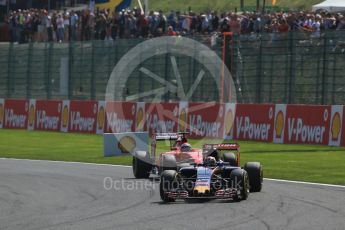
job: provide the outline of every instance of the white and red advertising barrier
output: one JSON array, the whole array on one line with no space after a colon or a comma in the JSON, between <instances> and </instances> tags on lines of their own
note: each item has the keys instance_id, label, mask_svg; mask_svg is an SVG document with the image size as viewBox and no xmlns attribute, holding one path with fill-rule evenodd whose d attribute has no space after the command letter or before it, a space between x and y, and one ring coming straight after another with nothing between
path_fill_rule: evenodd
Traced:
<instances>
[{"instance_id":1,"label":"white and red advertising barrier","mask_svg":"<svg viewBox=\"0 0 345 230\"><path fill-rule=\"evenodd\" d=\"M33 113L31 111L29 114L29 101L27 100L22 100L6 99L4 102L3 122L2 123L3 128L12 129L26 129L28 125L28 115ZM1 119L1 114L0 117ZM29 118L32 119L34 118Z\"/></svg>"},{"instance_id":2,"label":"white and red advertising barrier","mask_svg":"<svg viewBox=\"0 0 345 230\"><path fill-rule=\"evenodd\" d=\"M137 113L138 126L140 126L141 120L144 119L144 130L150 133L172 133L178 131L178 115L177 117L179 105L178 103L145 103L145 116L142 117L140 113Z\"/></svg>"},{"instance_id":3,"label":"white and red advertising barrier","mask_svg":"<svg viewBox=\"0 0 345 230\"><path fill-rule=\"evenodd\" d=\"M329 138L328 145L333 146L340 146L341 144L342 143L342 145L345 145L345 142L342 142L342 140L345 140L345 135L342 135L342 133L345 128L345 120L342 119L344 114L345 106L337 105L333 105L335 106L332 106L331 116L329 132Z\"/></svg>"},{"instance_id":4,"label":"white and red advertising barrier","mask_svg":"<svg viewBox=\"0 0 345 230\"><path fill-rule=\"evenodd\" d=\"M320 144L327 145L329 141L329 132L331 112L331 106L300 105L276 105L275 118L274 142L279 143L307 144Z\"/></svg>"},{"instance_id":5,"label":"white and red advertising barrier","mask_svg":"<svg viewBox=\"0 0 345 230\"><path fill-rule=\"evenodd\" d=\"M5 107L4 103L4 99L0 98L0 129L3 128L4 113L4 105Z\"/></svg>"},{"instance_id":6,"label":"white and red advertising barrier","mask_svg":"<svg viewBox=\"0 0 345 230\"><path fill-rule=\"evenodd\" d=\"M136 103L132 102L99 102L100 106L99 107L99 115L103 116L102 113L104 113L104 117L98 116L99 119L98 122L100 125L104 121L104 130L98 129L100 134L102 130L107 133L114 133L133 132L135 131L136 107L137 107ZM101 108L105 105L104 109Z\"/></svg>"},{"instance_id":7,"label":"white and red advertising barrier","mask_svg":"<svg viewBox=\"0 0 345 230\"><path fill-rule=\"evenodd\" d=\"M237 104L233 128L233 132L231 133L232 139L241 140L251 140L269 142L273 141L274 117L275 105L271 104Z\"/></svg>"},{"instance_id":8,"label":"white and red advertising barrier","mask_svg":"<svg viewBox=\"0 0 345 230\"><path fill-rule=\"evenodd\" d=\"M341 145L344 146L345 146L345 106L343 106L343 112L342 116L343 114L342 124L340 124L340 127L342 127L342 130L340 131L341 135ZM341 118L340 119L341 121Z\"/></svg>"},{"instance_id":9,"label":"white and red advertising barrier","mask_svg":"<svg viewBox=\"0 0 345 230\"><path fill-rule=\"evenodd\" d=\"M92 133L96 133L97 116L98 108L98 101L70 101L69 108L69 120L68 131L71 132Z\"/></svg>"},{"instance_id":10,"label":"white and red advertising barrier","mask_svg":"<svg viewBox=\"0 0 345 230\"><path fill-rule=\"evenodd\" d=\"M60 129L61 123L61 119L62 101L58 100L46 101L48 100L39 100L31 99L29 103L29 114L27 130L31 130L54 131L59 131Z\"/></svg>"},{"instance_id":11,"label":"white and red advertising barrier","mask_svg":"<svg viewBox=\"0 0 345 230\"><path fill-rule=\"evenodd\" d=\"M221 104L210 102L206 103L189 103L188 108L187 125L187 129L190 133L192 138L200 138L204 137L217 138L222 138L224 133L223 129L224 125L224 104Z\"/></svg>"},{"instance_id":12,"label":"white and red advertising barrier","mask_svg":"<svg viewBox=\"0 0 345 230\"><path fill-rule=\"evenodd\" d=\"M147 131L151 134L157 132L166 132L189 131L192 138L200 138L204 137L224 139L247 140L280 143L303 144L318 144L336 146L345 146L345 105L328 105L324 106L316 105L250 104L191 103L186 102L174 103L117 102L60 100L28 100L0 99L0 128L38 130L100 134L105 133L141 132Z\"/></svg>"}]
</instances>

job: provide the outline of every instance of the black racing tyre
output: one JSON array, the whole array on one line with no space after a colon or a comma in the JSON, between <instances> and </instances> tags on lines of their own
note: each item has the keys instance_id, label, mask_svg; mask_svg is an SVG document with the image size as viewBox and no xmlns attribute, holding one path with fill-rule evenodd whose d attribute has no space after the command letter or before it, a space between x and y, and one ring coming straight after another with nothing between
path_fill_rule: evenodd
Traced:
<instances>
[{"instance_id":1,"label":"black racing tyre","mask_svg":"<svg viewBox=\"0 0 345 230\"><path fill-rule=\"evenodd\" d=\"M190 167L192 165L189 163L180 163L182 164L178 164L177 167L177 168L181 169L182 168Z\"/></svg>"},{"instance_id":2,"label":"black racing tyre","mask_svg":"<svg viewBox=\"0 0 345 230\"><path fill-rule=\"evenodd\" d=\"M147 152L137 151L133 157L132 162L133 175L134 173L135 178L149 178L150 172L152 170L152 166L150 163L150 159Z\"/></svg>"},{"instance_id":3,"label":"black racing tyre","mask_svg":"<svg viewBox=\"0 0 345 230\"><path fill-rule=\"evenodd\" d=\"M263 176L263 170L262 165L258 162L247 162L244 166L244 170L247 171L249 177L250 191L251 192L259 192L262 190Z\"/></svg>"},{"instance_id":4,"label":"black racing tyre","mask_svg":"<svg viewBox=\"0 0 345 230\"><path fill-rule=\"evenodd\" d=\"M230 177L232 185L232 187L241 190L240 195L235 196L234 200L237 201L245 200L248 198L249 192L249 180L247 172L244 170L239 168L231 171Z\"/></svg>"},{"instance_id":5,"label":"black racing tyre","mask_svg":"<svg viewBox=\"0 0 345 230\"><path fill-rule=\"evenodd\" d=\"M231 166L238 166L237 162L237 158L235 154L231 152L225 152L223 155L223 160L224 162L228 162L230 165Z\"/></svg>"},{"instance_id":6,"label":"black racing tyre","mask_svg":"<svg viewBox=\"0 0 345 230\"><path fill-rule=\"evenodd\" d=\"M163 202L172 202L176 200L168 197L165 192L169 191L177 187L177 185L178 187L176 178L177 172L174 170L166 170L161 173L160 187L160 196Z\"/></svg>"},{"instance_id":7,"label":"black racing tyre","mask_svg":"<svg viewBox=\"0 0 345 230\"><path fill-rule=\"evenodd\" d=\"M161 160L161 164L160 169L162 173L165 170L177 170L177 164L175 156L170 154L163 154Z\"/></svg>"}]
</instances>

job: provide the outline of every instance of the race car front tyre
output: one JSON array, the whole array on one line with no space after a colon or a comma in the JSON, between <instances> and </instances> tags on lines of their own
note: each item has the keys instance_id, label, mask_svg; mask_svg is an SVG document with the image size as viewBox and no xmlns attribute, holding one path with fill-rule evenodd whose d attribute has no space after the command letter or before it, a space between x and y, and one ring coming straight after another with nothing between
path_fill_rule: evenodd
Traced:
<instances>
[{"instance_id":1,"label":"race car front tyre","mask_svg":"<svg viewBox=\"0 0 345 230\"><path fill-rule=\"evenodd\" d=\"M177 183L176 177L177 173L175 170L166 170L161 173L160 187L160 196L163 202L172 202L176 200L168 196L168 194L167 193L178 186Z\"/></svg>"},{"instance_id":2,"label":"race car front tyre","mask_svg":"<svg viewBox=\"0 0 345 230\"><path fill-rule=\"evenodd\" d=\"M262 165L258 162L247 162L244 166L244 170L247 171L249 177L250 191L251 192L259 192L262 190L263 176L263 170Z\"/></svg>"},{"instance_id":3,"label":"race car front tyre","mask_svg":"<svg viewBox=\"0 0 345 230\"><path fill-rule=\"evenodd\" d=\"M230 165L231 166L238 166L237 159L236 155L234 153L230 152L225 152L223 155L223 160L224 162L228 162Z\"/></svg>"},{"instance_id":4,"label":"race car front tyre","mask_svg":"<svg viewBox=\"0 0 345 230\"><path fill-rule=\"evenodd\" d=\"M152 168L152 165L151 165L149 156L147 152L139 151L137 151L133 157L132 162L132 167L135 178L149 178L150 172Z\"/></svg>"},{"instance_id":5,"label":"race car front tyre","mask_svg":"<svg viewBox=\"0 0 345 230\"><path fill-rule=\"evenodd\" d=\"M247 172L245 170L241 169L238 168L231 171L230 178L232 185L233 188L235 188L241 192L235 196L234 200L239 202L239 201L247 199L249 194L249 181Z\"/></svg>"}]
</instances>

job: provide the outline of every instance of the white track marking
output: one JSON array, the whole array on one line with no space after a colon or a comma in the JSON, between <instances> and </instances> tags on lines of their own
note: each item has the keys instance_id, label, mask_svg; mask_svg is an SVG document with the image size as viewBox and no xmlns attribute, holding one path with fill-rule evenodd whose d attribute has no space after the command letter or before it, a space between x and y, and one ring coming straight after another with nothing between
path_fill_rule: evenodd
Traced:
<instances>
[{"instance_id":1,"label":"white track marking","mask_svg":"<svg viewBox=\"0 0 345 230\"><path fill-rule=\"evenodd\" d=\"M277 182L288 183L298 184L313 185L319 186L332 187L341 188L345 188L345 186L339 185L330 184L316 183L312 182L296 181L286 180L278 179L264 178L264 180L269 181Z\"/></svg>"},{"instance_id":2,"label":"white track marking","mask_svg":"<svg viewBox=\"0 0 345 230\"><path fill-rule=\"evenodd\" d=\"M42 162L54 163L67 164L74 164L89 165L102 166L115 167L130 168L133 166L121 165L104 164L98 163L94 163L74 162L62 161L42 160L25 159L7 158L0 158L0 160L6 160L23 161ZM265 181L279 182L284 183L289 183L307 185L313 185L323 187L345 188L345 186L341 185L327 184L310 182L296 181L286 180L278 179L264 178Z\"/></svg>"}]
</instances>

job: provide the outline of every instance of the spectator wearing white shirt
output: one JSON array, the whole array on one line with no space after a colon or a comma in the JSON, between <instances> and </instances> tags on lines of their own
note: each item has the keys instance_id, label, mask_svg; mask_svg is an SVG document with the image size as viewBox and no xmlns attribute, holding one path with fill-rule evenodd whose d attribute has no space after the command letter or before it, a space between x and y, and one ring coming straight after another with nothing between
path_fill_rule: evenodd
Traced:
<instances>
[{"instance_id":1,"label":"spectator wearing white shirt","mask_svg":"<svg viewBox=\"0 0 345 230\"><path fill-rule=\"evenodd\" d=\"M62 14L59 14L56 20L57 30L57 34L56 32L57 37L57 41L59 42L62 42L64 39L64 20L61 15Z\"/></svg>"},{"instance_id":2,"label":"spectator wearing white shirt","mask_svg":"<svg viewBox=\"0 0 345 230\"><path fill-rule=\"evenodd\" d=\"M321 33L320 34L321 22L321 17L320 15L316 15L315 20L314 22L313 20L312 29L315 32L311 35L313 35L313 37L320 37Z\"/></svg>"}]
</instances>

